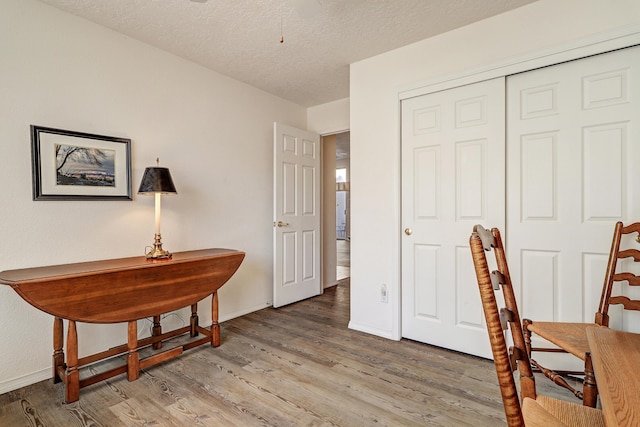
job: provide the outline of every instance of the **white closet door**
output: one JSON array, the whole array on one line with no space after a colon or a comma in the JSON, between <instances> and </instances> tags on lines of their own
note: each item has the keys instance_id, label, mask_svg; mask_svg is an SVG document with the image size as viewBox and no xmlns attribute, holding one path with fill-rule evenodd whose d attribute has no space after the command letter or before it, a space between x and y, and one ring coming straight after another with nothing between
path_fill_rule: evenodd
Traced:
<instances>
[{"instance_id":1,"label":"white closet door","mask_svg":"<svg viewBox=\"0 0 640 427\"><path fill-rule=\"evenodd\" d=\"M635 47L512 76L507 79L508 106L507 157L507 233L506 246L514 284L520 284L519 294L521 315L530 319L580 322L592 321L598 304L615 221L628 222L640 221L640 135L634 128L640 127L640 47ZM611 326L626 329L625 320L618 319Z\"/></svg>"},{"instance_id":2,"label":"white closet door","mask_svg":"<svg viewBox=\"0 0 640 427\"><path fill-rule=\"evenodd\" d=\"M490 349L468 241L474 225L480 223L487 227L505 227L505 185L504 109L505 89L504 77L402 101L402 231L402 329L403 337L485 357L491 357Z\"/></svg>"}]
</instances>

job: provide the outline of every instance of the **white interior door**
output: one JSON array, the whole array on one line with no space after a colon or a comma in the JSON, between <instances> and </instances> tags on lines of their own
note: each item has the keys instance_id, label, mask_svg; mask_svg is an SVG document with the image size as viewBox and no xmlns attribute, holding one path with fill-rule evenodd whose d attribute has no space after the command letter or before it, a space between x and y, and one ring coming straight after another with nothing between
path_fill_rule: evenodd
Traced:
<instances>
[{"instance_id":1,"label":"white interior door","mask_svg":"<svg viewBox=\"0 0 640 427\"><path fill-rule=\"evenodd\" d=\"M480 223L487 227L498 227L504 230L505 220L505 79L499 78L402 101L402 335L407 338L485 357L492 357L468 242L474 225Z\"/></svg>"},{"instance_id":2,"label":"white interior door","mask_svg":"<svg viewBox=\"0 0 640 427\"><path fill-rule=\"evenodd\" d=\"M321 248L320 212L320 179L321 163L319 135L274 122L274 281L273 306L278 307L321 294L320 260Z\"/></svg>"},{"instance_id":3,"label":"white interior door","mask_svg":"<svg viewBox=\"0 0 640 427\"><path fill-rule=\"evenodd\" d=\"M640 220L639 198L640 182L640 134L635 130L640 124L640 46L562 64L509 77L507 81L508 93L508 123L507 236L506 247L514 284L520 284L521 315L535 320L592 322L598 305L615 221L634 222ZM612 327L624 327L613 319Z\"/></svg>"}]
</instances>

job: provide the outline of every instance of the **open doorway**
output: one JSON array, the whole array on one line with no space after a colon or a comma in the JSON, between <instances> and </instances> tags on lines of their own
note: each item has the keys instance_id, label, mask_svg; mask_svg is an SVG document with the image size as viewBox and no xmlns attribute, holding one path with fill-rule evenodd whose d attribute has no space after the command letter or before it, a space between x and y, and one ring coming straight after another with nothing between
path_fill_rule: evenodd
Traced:
<instances>
[{"instance_id":1,"label":"open doorway","mask_svg":"<svg viewBox=\"0 0 640 427\"><path fill-rule=\"evenodd\" d=\"M323 217L322 221L323 235L323 286L326 288L337 284L341 281L350 277L350 164L349 131L335 134L322 136L323 154Z\"/></svg>"}]
</instances>

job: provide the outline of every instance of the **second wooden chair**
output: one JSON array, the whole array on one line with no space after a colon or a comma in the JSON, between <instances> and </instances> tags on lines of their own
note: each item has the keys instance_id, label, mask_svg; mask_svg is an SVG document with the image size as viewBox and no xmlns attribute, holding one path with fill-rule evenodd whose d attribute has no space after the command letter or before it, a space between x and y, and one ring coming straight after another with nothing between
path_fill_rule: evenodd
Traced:
<instances>
[{"instance_id":1,"label":"second wooden chair","mask_svg":"<svg viewBox=\"0 0 640 427\"><path fill-rule=\"evenodd\" d=\"M599 305L593 323L578 323L523 320L525 342L530 359L533 352L564 352L569 353L584 361L584 372L552 370L545 367L532 360L532 364L537 368L548 378L571 391L579 398L583 399L583 405L595 407L597 400L597 388L586 335L586 328L596 326L609 327L609 307L613 304L621 304L626 310L640 310L640 301L630 299L621 292L621 287L614 293L614 284L621 282L626 282L631 286L640 286L640 278L626 269L620 267L625 258L636 262L640 261L640 250L624 245L622 241L624 236L637 233L640 238L640 223L634 223L624 227L623 222L617 222L614 229L611 248ZM582 392L576 390L569 386L559 374L573 374L584 375ZM557 348L533 347L531 341L532 333L557 346Z\"/></svg>"}]
</instances>

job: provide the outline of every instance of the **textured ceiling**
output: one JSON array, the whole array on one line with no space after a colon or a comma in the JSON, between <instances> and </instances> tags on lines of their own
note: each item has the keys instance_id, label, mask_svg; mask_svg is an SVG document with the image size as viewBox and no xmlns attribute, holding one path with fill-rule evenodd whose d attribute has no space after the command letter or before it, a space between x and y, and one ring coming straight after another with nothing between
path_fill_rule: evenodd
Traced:
<instances>
[{"instance_id":1,"label":"textured ceiling","mask_svg":"<svg viewBox=\"0 0 640 427\"><path fill-rule=\"evenodd\" d=\"M50 5L117 31L304 106L313 106L349 96L349 64L474 22L531 3L536 0L40 0ZM285 42L280 44L281 31Z\"/></svg>"}]
</instances>

